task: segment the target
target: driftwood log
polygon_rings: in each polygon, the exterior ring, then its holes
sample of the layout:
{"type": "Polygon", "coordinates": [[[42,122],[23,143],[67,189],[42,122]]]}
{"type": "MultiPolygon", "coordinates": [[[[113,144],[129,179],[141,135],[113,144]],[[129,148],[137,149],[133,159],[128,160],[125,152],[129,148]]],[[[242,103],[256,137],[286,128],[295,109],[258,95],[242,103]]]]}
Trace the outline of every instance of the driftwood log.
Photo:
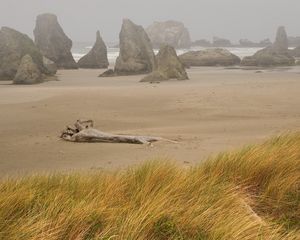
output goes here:
{"type": "Polygon", "coordinates": [[[60,137],[66,141],[75,142],[87,142],[94,143],[98,142],[109,143],[118,143],[141,144],[150,144],[154,142],[161,141],[166,141],[176,143],[175,141],[164,139],[160,137],[144,136],[120,135],[112,134],[103,132],[98,130],[94,128],[94,122],[91,120],[77,120],[73,126],[68,126],[63,131],[60,137]]]}

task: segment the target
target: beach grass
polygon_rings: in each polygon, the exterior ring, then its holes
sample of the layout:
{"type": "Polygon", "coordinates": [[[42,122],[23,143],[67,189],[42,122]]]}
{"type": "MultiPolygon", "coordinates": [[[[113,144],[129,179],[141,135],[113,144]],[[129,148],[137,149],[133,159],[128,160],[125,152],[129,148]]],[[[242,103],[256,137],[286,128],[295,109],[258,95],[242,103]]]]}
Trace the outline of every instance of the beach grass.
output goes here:
{"type": "Polygon", "coordinates": [[[194,167],[184,168],[168,161],[160,160],[149,162],[140,166],[121,171],[107,172],[103,171],[95,172],[29,176],[16,179],[1,179],[0,184],[0,239],[8,240],[13,239],[32,240],[43,239],[60,240],[71,239],[78,240],[101,239],[150,240],[154,239],[163,240],[171,239],[184,240],[231,239],[235,240],[272,239],[300,239],[300,133],[291,133],[270,139],[262,144],[249,146],[234,152],[223,153],[207,160],[194,167]]]}

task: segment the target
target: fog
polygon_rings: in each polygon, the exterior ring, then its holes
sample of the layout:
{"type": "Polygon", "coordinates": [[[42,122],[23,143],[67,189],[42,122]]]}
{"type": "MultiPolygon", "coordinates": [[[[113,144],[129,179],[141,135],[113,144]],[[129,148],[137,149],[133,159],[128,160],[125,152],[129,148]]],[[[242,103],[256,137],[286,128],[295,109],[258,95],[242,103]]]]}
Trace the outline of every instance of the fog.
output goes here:
{"type": "Polygon", "coordinates": [[[149,0],[147,1],[139,0],[35,0],[0,0],[0,25],[12,27],[31,36],[35,23],[35,19],[38,14],[48,12],[56,14],[64,30],[73,41],[94,41],[96,29],[99,29],[105,41],[117,41],[120,29],[122,18],[129,18],[135,22],[146,27],[154,21],[167,20],[175,20],[182,21],[190,31],[193,40],[205,38],[209,40],[214,36],[224,37],[236,42],[241,38],[245,38],[256,41],[266,38],[273,39],[277,26],[282,25],[286,26],[288,35],[293,36],[300,36],[299,18],[300,0],[294,0],[184,0],[149,0]]]}

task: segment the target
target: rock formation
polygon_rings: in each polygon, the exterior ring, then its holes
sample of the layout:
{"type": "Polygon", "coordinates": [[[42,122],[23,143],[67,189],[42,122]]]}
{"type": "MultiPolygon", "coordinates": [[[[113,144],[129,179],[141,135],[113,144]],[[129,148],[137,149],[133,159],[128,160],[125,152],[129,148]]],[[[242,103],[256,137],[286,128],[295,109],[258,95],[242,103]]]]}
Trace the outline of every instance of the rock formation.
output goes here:
{"type": "Polygon", "coordinates": [[[54,62],[47,58],[43,56],[43,62],[44,66],[48,71],[49,73],[53,75],[56,74],[57,70],[57,66],[54,62]]]}
{"type": "Polygon", "coordinates": [[[259,42],[259,47],[267,47],[272,45],[272,41],[271,43],[270,39],[265,39],[259,42]]]}
{"type": "Polygon", "coordinates": [[[232,42],[231,44],[230,40],[225,39],[217,37],[213,37],[213,46],[216,47],[228,47],[232,46],[232,42]]]}
{"type": "Polygon", "coordinates": [[[107,68],[109,65],[108,59],[107,56],[107,48],[105,44],[100,35],[100,33],[101,32],[97,31],[96,36],[96,41],[93,47],[90,52],[81,58],[78,62],[78,66],[81,68],[99,68],[99,69],[103,68],[107,68]]]}
{"type": "Polygon", "coordinates": [[[109,70],[101,75],[99,75],[104,77],[110,76],[133,75],[149,73],[153,71],[157,67],[156,61],[151,42],[148,36],[143,27],[135,24],[128,19],[124,19],[123,22],[121,31],[119,36],[120,40],[120,53],[116,61],[114,71],[109,70]]]}
{"type": "Polygon", "coordinates": [[[217,49],[209,49],[201,51],[191,51],[183,54],[179,56],[180,59],[183,64],[188,67],[191,66],[227,66],[236,65],[240,64],[241,61],[239,57],[231,53],[227,50],[219,48],[215,48],[217,49]]]}
{"type": "Polygon", "coordinates": [[[187,80],[188,76],[185,70],[184,66],[180,61],[177,55],[175,49],[171,46],[167,45],[162,47],[157,55],[157,60],[158,66],[157,70],[154,71],[141,80],[143,82],[156,82],[163,81],[171,79],[183,80],[187,80]]]}
{"type": "Polygon", "coordinates": [[[39,83],[43,81],[43,77],[38,67],[34,62],[31,56],[27,54],[22,59],[17,72],[14,78],[13,83],[16,84],[34,84],[39,83]]]}
{"type": "Polygon", "coordinates": [[[286,32],[284,27],[279,27],[277,31],[276,39],[274,43],[270,46],[263,49],[259,51],[252,56],[244,58],[241,63],[244,66],[286,66],[293,65],[295,64],[295,60],[291,55],[289,50],[288,49],[288,41],[286,32]]]}
{"type": "Polygon", "coordinates": [[[13,80],[16,74],[22,58],[26,55],[29,54],[32,58],[34,62],[42,73],[46,75],[50,74],[43,64],[43,57],[39,50],[34,43],[28,36],[8,27],[2,27],[0,33],[0,80],[13,80]]]}
{"type": "Polygon", "coordinates": [[[300,58],[300,46],[298,47],[297,47],[294,49],[290,51],[291,55],[297,58],[300,58]]]}
{"type": "Polygon", "coordinates": [[[34,30],[35,42],[38,47],[41,51],[43,55],[52,61],[55,62],[58,68],[69,69],[74,69],[78,68],[77,64],[73,58],[71,51],[72,46],[72,42],[65,34],[58,22],[56,15],[50,14],[43,14],[38,16],[36,22],[36,26],[34,30]]]}
{"type": "Polygon", "coordinates": [[[192,42],[191,46],[196,46],[207,47],[211,47],[212,45],[209,41],[205,39],[200,39],[202,40],[197,40],[193,42],[192,42]]]}
{"type": "Polygon", "coordinates": [[[188,29],[183,25],[185,24],[175,21],[168,21],[164,22],[155,22],[145,30],[147,32],[150,39],[151,39],[152,43],[155,48],[160,48],[162,44],[163,45],[167,44],[172,46],[175,48],[187,48],[191,47],[191,40],[190,35],[188,29]]]}

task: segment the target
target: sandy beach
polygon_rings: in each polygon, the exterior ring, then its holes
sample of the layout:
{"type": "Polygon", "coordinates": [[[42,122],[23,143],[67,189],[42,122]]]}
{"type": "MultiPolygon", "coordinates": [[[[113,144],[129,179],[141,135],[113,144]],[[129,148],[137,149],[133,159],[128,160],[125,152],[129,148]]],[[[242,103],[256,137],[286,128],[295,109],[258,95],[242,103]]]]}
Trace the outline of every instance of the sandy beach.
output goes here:
{"type": "Polygon", "coordinates": [[[150,159],[171,159],[185,165],[189,166],[221,151],[234,149],[249,143],[257,143],[271,136],[289,131],[300,130],[300,67],[261,71],[217,68],[193,68],[188,70],[190,81],[171,81],[158,84],[138,83],[142,76],[106,78],[98,78],[100,70],[62,70],[58,72],[58,80],[32,86],[16,86],[6,82],[0,82],[0,107],[1,111],[0,124],[0,176],[20,174],[85,169],[114,169],[137,164],[150,159]],[[66,126],[78,119],[94,119],[97,129],[114,133],[159,136],[178,141],[178,144],[159,142],[152,147],[143,145],[70,143],[59,139],[60,131],[66,126]]]}

